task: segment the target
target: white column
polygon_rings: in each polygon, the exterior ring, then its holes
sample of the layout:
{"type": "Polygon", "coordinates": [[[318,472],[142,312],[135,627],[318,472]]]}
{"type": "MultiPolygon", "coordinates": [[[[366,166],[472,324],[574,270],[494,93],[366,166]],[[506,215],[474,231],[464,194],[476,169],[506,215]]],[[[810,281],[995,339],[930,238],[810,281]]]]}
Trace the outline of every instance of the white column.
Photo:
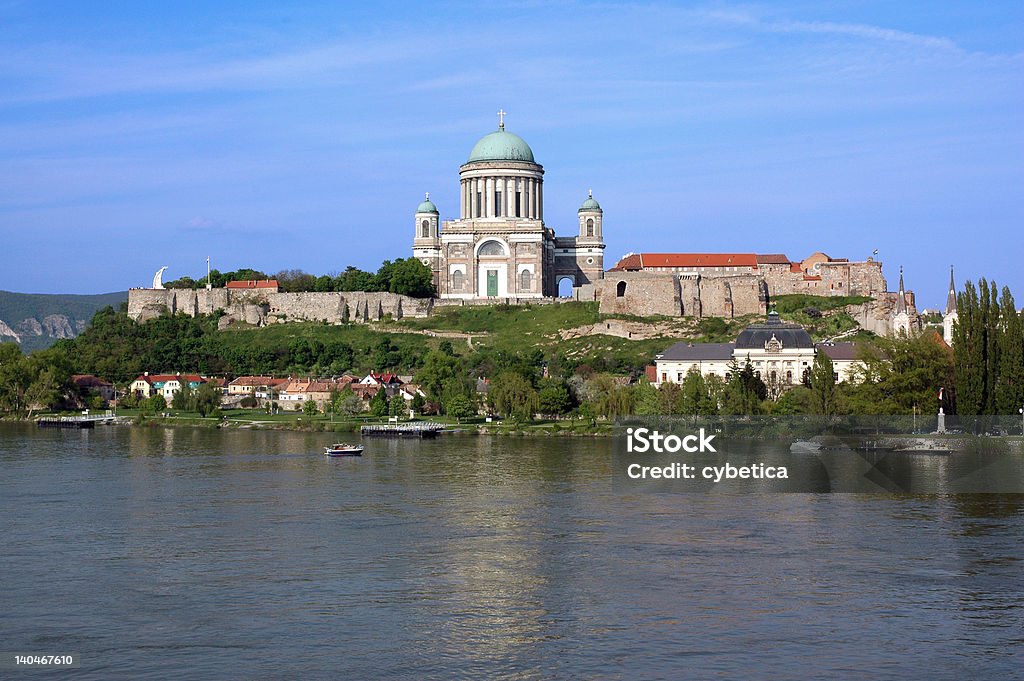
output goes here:
{"type": "Polygon", "coordinates": [[[538,203],[537,218],[542,220],[543,216],[543,187],[542,183],[539,179],[537,183],[538,191],[538,203]]]}
{"type": "Polygon", "coordinates": [[[506,204],[507,208],[506,213],[507,216],[514,217],[515,211],[515,178],[506,178],[505,187],[506,204]]]}
{"type": "Polygon", "coordinates": [[[473,178],[472,183],[471,213],[473,218],[479,218],[479,209],[477,201],[477,196],[480,191],[480,185],[479,178],[473,178]]]}
{"type": "Polygon", "coordinates": [[[532,178],[528,181],[529,187],[529,210],[531,219],[536,219],[536,181],[532,178]]]}

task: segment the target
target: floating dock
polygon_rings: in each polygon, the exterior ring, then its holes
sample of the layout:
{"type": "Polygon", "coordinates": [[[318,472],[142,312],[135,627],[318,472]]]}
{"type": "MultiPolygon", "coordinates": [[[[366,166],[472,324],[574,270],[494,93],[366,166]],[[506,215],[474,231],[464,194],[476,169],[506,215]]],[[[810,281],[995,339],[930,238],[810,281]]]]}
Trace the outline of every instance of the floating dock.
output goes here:
{"type": "Polygon", "coordinates": [[[418,423],[375,425],[365,425],[360,428],[360,434],[366,437],[418,438],[423,439],[432,439],[444,430],[444,424],[432,423],[418,423]]]}

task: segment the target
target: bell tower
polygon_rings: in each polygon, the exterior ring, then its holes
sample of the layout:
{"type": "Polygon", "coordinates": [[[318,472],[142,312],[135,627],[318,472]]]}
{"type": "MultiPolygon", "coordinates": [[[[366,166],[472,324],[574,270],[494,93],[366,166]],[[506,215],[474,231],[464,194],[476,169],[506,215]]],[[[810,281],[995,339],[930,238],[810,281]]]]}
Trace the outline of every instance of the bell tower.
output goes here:
{"type": "Polygon", "coordinates": [[[429,198],[429,193],[427,193],[424,200],[418,206],[415,213],[413,255],[431,269],[435,287],[439,292],[440,276],[440,255],[439,212],[436,206],[429,198]]]}

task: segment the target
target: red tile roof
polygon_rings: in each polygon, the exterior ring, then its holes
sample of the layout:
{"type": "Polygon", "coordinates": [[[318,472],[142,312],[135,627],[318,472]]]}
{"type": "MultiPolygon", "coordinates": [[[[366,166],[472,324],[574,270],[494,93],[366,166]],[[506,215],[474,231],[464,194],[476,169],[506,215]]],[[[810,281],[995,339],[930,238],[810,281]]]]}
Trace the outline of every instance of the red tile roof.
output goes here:
{"type": "Polygon", "coordinates": [[[165,383],[172,380],[186,380],[190,383],[205,383],[206,379],[198,375],[192,374],[158,374],[156,375],[142,375],[137,377],[135,381],[141,380],[151,384],[154,383],[165,383]]]}
{"type": "Polygon", "coordinates": [[[613,270],[634,270],[665,267],[682,268],[713,267],[749,267],[755,270],[758,264],[758,255],[751,253],[642,253],[628,256],[619,261],[613,270]]]}
{"type": "Polygon", "coordinates": [[[787,256],[783,254],[758,254],[756,257],[758,264],[771,264],[788,265],[792,263],[787,256]]]}
{"type": "Polygon", "coordinates": [[[268,288],[278,288],[279,285],[277,280],[246,280],[242,281],[233,281],[227,282],[225,287],[229,289],[245,289],[268,288]]]}

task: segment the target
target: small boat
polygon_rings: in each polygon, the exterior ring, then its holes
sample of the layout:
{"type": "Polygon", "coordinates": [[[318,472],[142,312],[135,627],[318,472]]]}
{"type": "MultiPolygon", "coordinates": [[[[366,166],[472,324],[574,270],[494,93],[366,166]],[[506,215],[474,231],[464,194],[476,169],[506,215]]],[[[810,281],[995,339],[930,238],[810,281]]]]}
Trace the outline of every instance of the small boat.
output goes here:
{"type": "Polygon", "coordinates": [[[325,456],[332,457],[361,456],[365,446],[359,444],[337,443],[332,445],[324,447],[325,456]]]}

